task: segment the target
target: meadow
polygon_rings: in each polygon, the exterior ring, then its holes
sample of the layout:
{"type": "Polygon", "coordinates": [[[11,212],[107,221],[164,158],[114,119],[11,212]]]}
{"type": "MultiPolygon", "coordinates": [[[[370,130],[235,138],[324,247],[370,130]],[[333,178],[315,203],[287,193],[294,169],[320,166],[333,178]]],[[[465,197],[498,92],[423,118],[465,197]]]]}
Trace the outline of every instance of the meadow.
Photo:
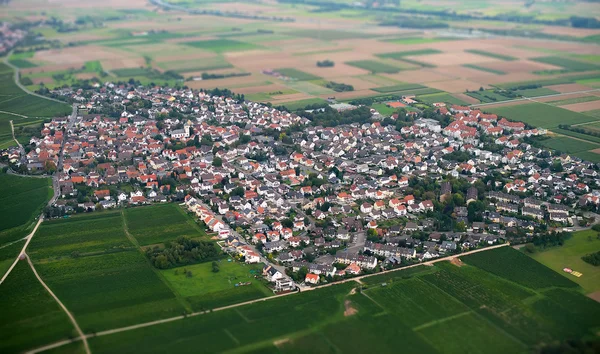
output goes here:
{"type": "Polygon", "coordinates": [[[179,236],[183,236],[191,238],[202,238],[206,237],[206,233],[181,207],[176,204],[169,203],[145,207],[131,208],[124,210],[125,219],[129,233],[143,246],[163,243],[174,240],[179,236]]]}
{"type": "Polygon", "coordinates": [[[50,178],[27,178],[11,175],[0,171],[0,211],[3,216],[0,222],[0,246],[6,243],[14,241],[25,236],[31,229],[46,203],[51,197],[53,192],[50,178]]]}
{"type": "Polygon", "coordinates": [[[597,237],[598,233],[592,230],[587,230],[573,233],[573,237],[567,240],[563,246],[541,250],[529,256],[544,265],[572,281],[580,285],[586,293],[592,293],[600,290],[600,269],[589,264],[581,260],[581,257],[594,252],[600,251],[600,239],[597,237]],[[562,271],[566,267],[584,274],[579,278],[562,271]]]}
{"type": "Polygon", "coordinates": [[[189,352],[201,345],[205,351],[266,352],[352,352],[368,350],[380,352],[392,352],[401,346],[407,353],[455,353],[474,352],[499,353],[526,353],[534,349],[539,343],[591,335],[600,322],[600,304],[580,294],[578,286],[516,250],[508,247],[476,254],[481,258],[466,256],[466,263],[459,267],[445,262],[429,267],[418,267],[363,279],[362,291],[358,283],[351,282],[188,318],[168,323],[89,339],[92,350],[97,353],[140,351],[155,353],[166,351],[189,352]],[[516,262],[507,272],[501,259],[516,262]],[[344,313],[348,308],[354,309],[354,314],[344,313]],[[577,320],[584,315],[586,320],[577,320]],[[488,253],[491,260],[486,262],[488,253]]]}

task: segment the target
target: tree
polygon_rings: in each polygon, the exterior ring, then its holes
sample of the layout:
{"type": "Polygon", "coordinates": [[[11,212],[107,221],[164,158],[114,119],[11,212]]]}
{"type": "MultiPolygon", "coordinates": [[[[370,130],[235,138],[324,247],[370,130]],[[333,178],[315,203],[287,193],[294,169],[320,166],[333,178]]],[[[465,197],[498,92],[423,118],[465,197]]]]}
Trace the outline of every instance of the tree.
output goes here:
{"type": "Polygon", "coordinates": [[[215,157],[213,160],[212,165],[215,167],[222,167],[222,163],[223,163],[222,159],[219,157],[215,157]]]}
{"type": "Polygon", "coordinates": [[[218,263],[213,261],[212,264],[212,272],[214,273],[218,273],[220,270],[218,263]]]}

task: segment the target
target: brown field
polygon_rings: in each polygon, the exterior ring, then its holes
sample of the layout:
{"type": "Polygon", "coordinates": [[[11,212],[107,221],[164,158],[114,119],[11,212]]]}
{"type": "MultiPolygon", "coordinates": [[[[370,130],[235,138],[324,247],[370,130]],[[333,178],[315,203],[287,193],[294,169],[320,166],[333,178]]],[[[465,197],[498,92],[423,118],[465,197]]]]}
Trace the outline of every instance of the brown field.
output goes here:
{"type": "Polygon", "coordinates": [[[490,87],[486,83],[470,81],[465,79],[457,79],[453,80],[427,83],[427,87],[428,86],[451,93],[463,93],[466,89],[471,90],[478,90],[481,86],[485,89],[490,87]]]}
{"type": "Polygon", "coordinates": [[[136,68],[141,66],[145,66],[145,61],[141,58],[126,58],[122,59],[115,59],[101,60],[101,64],[104,70],[110,70],[128,68],[136,68]]]}
{"type": "Polygon", "coordinates": [[[46,84],[51,83],[54,81],[53,78],[49,77],[40,77],[38,78],[33,78],[31,79],[33,83],[33,84],[37,85],[41,83],[42,83],[46,84]]]}
{"type": "Polygon", "coordinates": [[[593,89],[587,86],[579,84],[562,84],[560,85],[556,85],[548,86],[546,87],[550,89],[561,93],[564,93],[588,90],[593,89]]]}
{"type": "Polygon", "coordinates": [[[492,85],[510,82],[517,82],[531,80],[535,80],[541,77],[532,73],[522,72],[524,73],[512,72],[514,73],[509,73],[505,75],[496,75],[488,79],[488,84],[492,85]]]}
{"type": "Polygon", "coordinates": [[[560,26],[545,26],[542,31],[544,33],[552,34],[569,36],[578,37],[583,37],[600,34],[600,30],[596,29],[590,29],[576,28],[560,26]]]}
{"type": "Polygon", "coordinates": [[[451,95],[457,98],[470,104],[475,104],[479,103],[479,100],[476,99],[463,93],[456,93],[451,95]]]}
{"type": "Polygon", "coordinates": [[[251,84],[258,84],[262,85],[262,81],[254,75],[239,77],[234,77],[221,79],[207,80],[195,81],[191,81],[187,83],[189,87],[194,88],[202,88],[211,89],[217,87],[225,88],[226,87],[232,88],[236,86],[250,87],[255,85],[251,84]]]}
{"type": "Polygon", "coordinates": [[[380,74],[380,76],[388,77],[396,80],[401,81],[413,83],[418,83],[422,84],[434,82],[446,81],[457,78],[456,76],[453,76],[449,73],[442,73],[434,71],[431,69],[420,69],[418,70],[405,71],[400,73],[394,74],[380,74]]]}
{"type": "Polygon", "coordinates": [[[36,52],[33,58],[35,60],[41,60],[49,63],[58,64],[79,64],[83,65],[86,61],[100,60],[105,59],[126,58],[134,56],[130,53],[115,49],[92,45],[89,45],[84,48],[78,47],[74,47],[59,49],[55,49],[36,52]]]}
{"type": "Polygon", "coordinates": [[[301,100],[312,98],[313,96],[309,95],[305,93],[293,93],[295,94],[290,94],[280,95],[273,97],[270,101],[270,102],[275,103],[291,102],[301,100]]]}
{"type": "Polygon", "coordinates": [[[566,105],[560,106],[560,107],[571,111],[578,112],[582,112],[600,109],[600,101],[592,101],[588,102],[578,103],[566,105]]]}
{"type": "Polygon", "coordinates": [[[478,82],[487,82],[498,75],[491,73],[487,73],[483,71],[466,67],[460,65],[450,66],[439,68],[435,68],[431,70],[438,72],[442,74],[446,72],[452,73],[455,77],[467,79],[478,82]]]}
{"type": "Polygon", "coordinates": [[[98,77],[98,74],[96,73],[79,73],[74,75],[79,79],[85,80],[87,79],[91,79],[95,77],[98,77]]]}
{"type": "Polygon", "coordinates": [[[520,60],[516,61],[496,61],[492,63],[486,63],[485,67],[510,73],[532,72],[536,71],[549,70],[559,70],[562,68],[548,64],[536,62],[528,60],[520,60]]]}
{"type": "Polygon", "coordinates": [[[59,64],[39,66],[38,67],[22,69],[21,73],[25,75],[30,74],[47,72],[60,71],[68,70],[73,69],[80,69],[83,65],[83,63],[76,63],[74,64],[59,64]]]}

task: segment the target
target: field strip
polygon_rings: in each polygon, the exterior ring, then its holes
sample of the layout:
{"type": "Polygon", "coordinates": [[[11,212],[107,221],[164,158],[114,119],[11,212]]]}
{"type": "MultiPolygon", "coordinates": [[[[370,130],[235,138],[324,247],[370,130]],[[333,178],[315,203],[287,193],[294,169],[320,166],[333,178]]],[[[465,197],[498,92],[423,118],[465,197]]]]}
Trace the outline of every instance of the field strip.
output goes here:
{"type": "Polygon", "coordinates": [[[22,250],[17,257],[11,266],[8,270],[0,280],[0,285],[2,284],[11,272],[18,262],[20,257],[20,255],[25,253],[26,249],[42,221],[43,221],[43,216],[40,216],[36,225],[31,233],[24,238],[26,238],[26,242],[22,250]]]}
{"type": "MultiPolygon", "coordinates": [[[[235,308],[260,302],[268,301],[279,298],[296,294],[296,292],[291,292],[265,298],[252,300],[240,303],[225,306],[218,308],[193,313],[186,315],[182,315],[169,318],[142,323],[135,325],[107,330],[91,334],[86,334],[85,337],[89,338],[97,336],[103,336],[152,326],[184,319],[188,317],[193,317],[214,312],[235,308]]],[[[310,291],[317,289],[340,284],[368,277],[389,273],[423,265],[431,265],[434,263],[451,260],[453,258],[490,250],[502,247],[510,246],[509,242],[502,244],[474,250],[463,253],[459,255],[454,255],[440,258],[427,262],[414,264],[409,266],[398,268],[377,273],[364,275],[356,278],[352,278],[303,290],[304,291],[310,291]]],[[[28,351],[26,353],[34,354],[59,347],[81,340],[81,338],[75,338],[70,340],[65,340],[54,343],[28,351]]]]}
{"type": "Polygon", "coordinates": [[[67,308],[51,290],[41,278],[37,272],[32,262],[28,255],[26,255],[27,261],[34,274],[38,280],[50,295],[51,295],[64,311],[66,313],[73,324],[76,330],[79,334],[79,338],[82,340],[87,354],[91,354],[89,347],[86,337],[76,321],[73,315],[69,312],[67,308]]]}
{"type": "Polygon", "coordinates": [[[497,102],[490,102],[486,103],[472,104],[471,107],[482,107],[492,105],[496,105],[500,106],[506,104],[514,102],[527,101],[531,101],[539,103],[545,103],[536,101],[536,99],[550,97],[558,97],[568,95],[583,93],[591,93],[600,91],[600,89],[589,89],[591,90],[576,91],[547,95],[532,97],[526,97],[515,99],[497,102]]]}
{"type": "Polygon", "coordinates": [[[419,331],[423,329],[429,328],[429,327],[449,321],[458,318],[468,315],[472,314],[474,312],[471,310],[454,315],[439,320],[435,320],[416,327],[412,328],[413,331],[419,331]]]}

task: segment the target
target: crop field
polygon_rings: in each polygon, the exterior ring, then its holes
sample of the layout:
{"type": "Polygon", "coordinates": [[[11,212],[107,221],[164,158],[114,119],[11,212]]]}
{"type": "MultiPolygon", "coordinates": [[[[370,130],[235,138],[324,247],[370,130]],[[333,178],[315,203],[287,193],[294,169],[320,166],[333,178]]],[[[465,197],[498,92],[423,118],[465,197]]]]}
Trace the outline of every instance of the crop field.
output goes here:
{"type": "Polygon", "coordinates": [[[405,57],[412,56],[420,56],[434,54],[438,54],[442,53],[442,51],[435,49],[423,49],[419,50],[413,50],[407,51],[395,52],[380,54],[376,55],[382,58],[387,58],[400,60],[405,57]]]}
{"type": "Polygon", "coordinates": [[[492,73],[498,75],[506,75],[507,73],[503,71],[489,68],[487,68],[483,66],[472,64],[466,64],[462,66],[469,68],[485,72],[492,73]]]}
{"type": "Polygon", "coordinates": [[[435,93],[437,94],[418,95],[416,98],[421,101],[426,103],[431,104],[438,102],[443,102],[448,104],[463,105],[467,105],[468,103],[455,97],[450,94],[446,93],[435,93]]]}
{"type": "Polygon", "coordinates": [[[541,144],[546,147],[552,149],[565,153],[570,153],[576,155],[581,152],[588,151],[600,148],[600,144],[579,140],[568,137],[557,137],[541,141],[541,144]]]}
{"type": "Polygon", "coordinates": [[[592,293],[600,290],[600,269],[589,264],[581,260],[581,257],[594,252],[600,251],[600,239],[597,238],[597,232],[590,230],[587,230],[574,233],[572,238],[568,239],[563,246],[542,250],[530,255],[534,259],[544,265],[567,278],[577,283],[583,288],[586,293],[592,293]],[[570,268],[583,274],[581,277],[576,277],[563,271],[565,267],[570,268]]]}
{"type": "Polygon", "coordinates": [[[29,232],[37,217],[41,212],[45,204],[52,196],[51,180],[43,178],[25,178],[0,172],[0,211],[3,216],[0,222],[0,246],[6,243],[23,237],[29,232]]]}
{"type": "Polygon", "coordinates": [[[394,85],[381,87],[373,88],[373,92],[374,91],[382,93],[389,93],[398,91],[402,91],[406,90],[415,89],[425,88],[425,86],[418,84],[404,83],[400,83],[394,85]]]}
{"type": "Polygon", "coordinates": [[[548,102],[545,102],[554,106],[561,106],[565,105],[581,103],[595,101],[600,100],[600,96],[585,96],[583,97],[578,97],[574,98],[557,100],[548,102]]]}
{"type": "Polygon", "coordinates": [[[470,91],[465,94],[479,100],[480,102],[485,103],[499,102],[503,101],[510,100],[511,98],[500,93],[497,93],[492,90],[486,90],[482,91],[470,91]]]}
{"type": "Polygon", "coordinates": [[[156,205],[152,206],[126,209],[124,213],[129,233],[143,246],[162,243],[175,240],[178,236],[185,236],[191,238],[206,237],[206,232],[200,228],[192,218],[186,214],[184,210],[176,204],[169,203],[169,204],[156,205]]]}
{"type": "Polygon", "coordinates": [[[204,50],[211,51],[218,53],[239,51],[243,51],[255,49],[262,49],[263,47],[258,45],[234,40],[226,39],[216,39],[214,40],[204,40],[200,41],[184,42],[184,44],[196,48],[204,50]]]}
{"type": "Polygon", "coordinates": [[[363,279],[366,288],[361,291],[351,291],[357,284],[347,283],[216,312],[158,325],[90,339],[91,348],[96,353],[140,351],[149,352],[180,351],[200,345],[207,351],[264,352],[325,352],[374,350],[385,353],[405,344],[403,351],[410,353],[454,353],[475,352],[498,353],[526,353],[542,342],[592,335],[594,330],[600,323],[600,305],[580,294],[576,285],[516,250],[506,247],[498,250],[481,252],[481,260],[470,259],[470,263],[480,263],[485,270],[469,264],[458,267],[448,263],[438,263],[432,267],[419,267],[363,279]],[[497,272],[496,259],[508,259],[523,267],[509,272],[497,272]],[[455,337],[460,337],[465,333],[472,333],[468,340],[455,341],[455,337]],[[490,262],[483,256],[492,252],[490,262]],[[354,314],[343,313],[352,307],[354,314]],[[585,321],[577,320],[586,315],[585,321]]]}
{"type": "Polygon", "coordinates": [[[470,53],[484,56],[505,61],[513,61],[518,59],[512,56],[500,54],[482,50],[471,49],[469,50],[465,50],[465,51],[470,53]]]}
{"type": "Polygon", "coordinates": [[[371,38],[375,36],[367,33],[333,30],[322,30],[302,29],[300,30],[296,30],[283,33],[290,36],[303,37],[328,41],[350,39],[360,39],[371,38]]]}
{"type": "Polygon", "coordinates": [[[249,265],[229,260],[225,258],[218,261],[219,273],[212,272],[212,262],[209,262],[160,271],[172,290],[191,304],[194,310],[199,310],[213,308],[270,296],[274,294],[263,283],[262,276],[262,265],[249,265]],[[236,286],[236,284],[250,282],[250,285],[236,286]],[[187,276],[186,272],[191,272],[191,276],[187,276]]]}
{"type": "Polygon", "coordinates": [[[279,68],[281,69],[276,69],[275,71],[282,75],[296,80],[303,81],[317,80],[321,79],[321,78],[315,75],[311,74],[292,68],[279,68]]]}
{"type": "Polygon", "coordinates": [[[455,38],[448,38],[438,37],[434,38],[414,37],[404,37],[406,38],[387,39],[383,41],[390,43],[407,45],[420,44],[425,44],[434,43],[451,40],[455,40],[455,38]]]}
{"type": "Polygon", "coordinates": [[[600,69],[600,66],[593,64],[575,60],[556,56],[550,56],[546,57],[533,58],[532,60],[539,62],[556,66],[564,68],[568,72],[591,71],[600,69]]]}
{"type": "Polygon", "coordinates": [[[346,64],[366,70],[367,70],[374,74],[379,73],[398,73],[401,69],[397,67],[378,61],[372,60],[360,60],[358,61],[352,61],[346,62],[346,64]]]}
{"type": "Polygon", "coordinates": [[[6,280],[0,287],[0,305],[2,312],[0,319],[0,351],[4,353],[15,353],[72,337],[75,332],[73,327],[67,316],[37,280],[26,261],[20,261],[6,280]]]}
{"type": "Polygon", "coordinates": [[[490,108],[484,107],[482,109],[508,118],[512,120],[524,122],[536,127],[550,128],[554,128],[561,124],[575,124],[592,122],[598,119],[590,116],[541,103],[525,103],[517,105],[490,108]]]}
{"type": "Polygon", "coordinates": [[[288,110],[293,111],[304,108],[308,105],[315,104],[320,104],[326,102],[325,100],[318,98],[314,98],[303,100],[302,100],[291,102],[286,102],[281,104],[286,107],[288,110]]]}
{"type": "Polygon", "coordinates": [[[524,97],[536,97],[548,95],[558,94],[558,92],[550,89],[548,88],[543,87],[541,88],[528,89],[518,90],[514,91],[515,93],[524,97]]]}
{"type": "Polygon", "coordinates": [[[576,283],[561,276],[550,269],[538,263],[531,262],[527,256],[510,248],[506,247],[483,253],[475,253],[462,258],[463,261],[496,275],[505,278],[532,289],[539,289],[551,287],[564,287],[568,288],[577,287],[576,283]]]}

